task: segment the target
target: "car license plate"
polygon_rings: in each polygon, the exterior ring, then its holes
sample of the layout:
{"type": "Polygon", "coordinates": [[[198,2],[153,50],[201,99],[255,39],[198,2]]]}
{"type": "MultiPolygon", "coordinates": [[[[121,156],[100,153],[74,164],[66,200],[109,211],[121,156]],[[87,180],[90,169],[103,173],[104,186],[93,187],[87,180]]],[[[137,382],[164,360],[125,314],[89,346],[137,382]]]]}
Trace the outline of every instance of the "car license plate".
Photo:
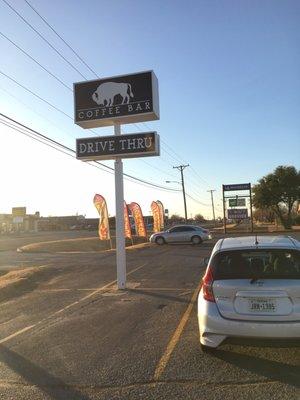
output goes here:
{"type": "Polygon", "coordinates": [[[252,299],[249,299],[249,311],[255,313],[255,312],[260,313],[272,313],[276,312],[277,308],[276,300],[274,299],[267,299],[256,298],[252,299]]]}

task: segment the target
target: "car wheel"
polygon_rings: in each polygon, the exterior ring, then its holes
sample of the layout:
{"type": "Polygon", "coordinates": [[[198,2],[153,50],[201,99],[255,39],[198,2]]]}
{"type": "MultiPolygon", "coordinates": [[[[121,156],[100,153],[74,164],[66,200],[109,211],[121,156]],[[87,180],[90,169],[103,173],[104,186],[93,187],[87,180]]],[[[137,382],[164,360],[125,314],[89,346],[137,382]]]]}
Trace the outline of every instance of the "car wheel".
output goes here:
{"type": "Polygon", "coordinates": [[[162,237],[160,236],[156,238],[155,241],[156,244],[161,245],[165,244],[165,239],[162,237]]]}
{"type": "Polygon", "coordinates": [[[192,244],[197,245],[201,244],[202,242],[202,241],[201,237],[197,236],[193,236],[191,239],[192,244]]]}

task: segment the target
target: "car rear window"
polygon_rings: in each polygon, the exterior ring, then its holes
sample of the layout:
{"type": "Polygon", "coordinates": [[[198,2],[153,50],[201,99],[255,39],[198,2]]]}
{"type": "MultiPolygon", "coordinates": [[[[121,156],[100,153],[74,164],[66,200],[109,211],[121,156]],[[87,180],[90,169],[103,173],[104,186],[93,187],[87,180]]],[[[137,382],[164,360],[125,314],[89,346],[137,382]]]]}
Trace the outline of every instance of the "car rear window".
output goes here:
{"type": "Polygon", "coordinates": [[[213,274],[215,280],[226,279],[254,278],[287,279],[300,279],[300,251],[286,250],[282,249],[278,250],[271,249],[269,250],[254,250],[232,251],[226,251],[216,254],[212,261],[211,266],[213,274]]]}

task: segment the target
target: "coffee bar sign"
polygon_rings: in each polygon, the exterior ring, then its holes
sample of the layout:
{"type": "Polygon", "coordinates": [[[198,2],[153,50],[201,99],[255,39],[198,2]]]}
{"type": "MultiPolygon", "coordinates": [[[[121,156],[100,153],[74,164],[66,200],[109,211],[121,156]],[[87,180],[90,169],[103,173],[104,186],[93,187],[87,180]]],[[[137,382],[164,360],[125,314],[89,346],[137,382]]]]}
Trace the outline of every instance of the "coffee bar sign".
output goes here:
{"type": "Polygon", "coordinates": [[[88,81],[74,83],[74,87],[75,123],[85,129],[118,124],[123,124],[155,120],[159,120],[158,81],[153,71],[147,71],[138,73],[88,81]]]}
{"type": "Polygon", "coordinates": [[[98,160],[104,160],[113,159],[117,157],[127,158],[151,156],[157,156],[160,154],[159,141],[159,137],[156,132],[145,132],[147,133],[129,134],[125,134],[118,136],[115,135],[111,136],[91,137],[87,138],[80,138],[76,140],[76,158],[83,161],[98,160]]]}
{"type": "Polygon", "coordinates": [[[159,119],[158,81],[153,71],[142,72],[88,81],[74,83],[74,123],[85,129],[109,126],[114,126],[114,135],[84,138],[76,139],[76,158],[83,161],[90,161],[114,159],[115,183],[116,225],[116,250],[117,284],[119,289],[126,289],[126,258],[124,224],[123,158],[127,158],[151,156],[159,156],[159,137],[156,132],[147,132],[132,134],[122,134],[121,129],[122,124],[150,121],[159,119]]]}

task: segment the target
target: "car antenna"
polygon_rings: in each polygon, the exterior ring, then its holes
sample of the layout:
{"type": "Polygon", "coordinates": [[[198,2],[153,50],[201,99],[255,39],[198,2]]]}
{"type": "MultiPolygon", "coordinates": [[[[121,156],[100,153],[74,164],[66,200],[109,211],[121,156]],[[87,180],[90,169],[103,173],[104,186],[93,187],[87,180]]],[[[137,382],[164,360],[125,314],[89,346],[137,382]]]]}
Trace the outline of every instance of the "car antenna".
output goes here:
{"type": "Polygon", "coordinates": [[[257,234],[255,234],[255,245],[258,245],[259,243],[257,238],[257,234]]]}

